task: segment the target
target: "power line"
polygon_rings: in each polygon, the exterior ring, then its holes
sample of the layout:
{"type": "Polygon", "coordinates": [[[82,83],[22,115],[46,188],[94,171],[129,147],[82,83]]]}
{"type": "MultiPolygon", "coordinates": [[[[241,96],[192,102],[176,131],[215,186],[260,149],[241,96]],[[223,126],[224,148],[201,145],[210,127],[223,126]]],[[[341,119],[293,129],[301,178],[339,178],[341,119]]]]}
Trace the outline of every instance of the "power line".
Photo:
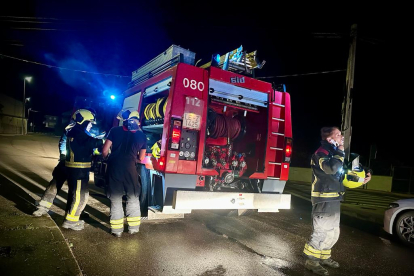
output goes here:
{"type": "Polygon", "coordinates": [[[344,69],[340,70],[327,71],[317,72],[307,73],[299,74],[285,75],[277,76],[259,77],[255,77],[258,79],[278,78],[289,77],[296,76],[313,75],[320,74],[333,73],[346,71],[346,69],[344,69]]]}
{"type": "Polygon", "coordinates": [[[0,56],[16,60],[28,63],[44,66],[51,68],[55,68],[57,69],[73,71],[77,72],[93,74],[99,75],[112,76],[121,77],[130,78],[130,76],[121,75],[105,73],[95,72],[90,72],[90,71],[74,69],[56,66],[42,63],[18,58],[2,54],[0,54],[0,56]]]}
{"type": "MultiPolygon", "coordinates": [[[[2,54],[0,54],[0,56],[20,61],[48,67],[51,68],[73,71],[77,72],[93,74],[99,75],[112,76],[128,78],[130,78],[130,76],[129,76],[114,74],[95,72],[88,71],[84,70],[74,69],[56,66],[28,60],[18,58],[2,54]]],[[[281,78],[286,77],[302,76],[307,75],[325,74],[328,73],[333,73],[346,71],[346,69],[340,69],[342,70],[337,70],[327,71],[317,72],[298,74],[284,75],[278,76],[256,77],[258,79],[281,78]]]]}

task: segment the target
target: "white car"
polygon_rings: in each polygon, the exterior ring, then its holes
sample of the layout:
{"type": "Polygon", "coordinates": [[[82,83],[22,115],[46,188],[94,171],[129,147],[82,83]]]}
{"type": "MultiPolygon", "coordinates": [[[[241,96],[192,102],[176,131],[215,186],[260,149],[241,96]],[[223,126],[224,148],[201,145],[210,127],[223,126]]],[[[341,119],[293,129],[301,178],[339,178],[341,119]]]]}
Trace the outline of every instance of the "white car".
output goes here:
{"type": "Polygon", "coordinates": [[[406,198],[408,199],[403,199],[390,203],[389,208],[385,211],[384,218],[384,230],[388,233],[399,237],[400,240],[405,244],[409,245],[414,246],[414,198],[406,198]]]}

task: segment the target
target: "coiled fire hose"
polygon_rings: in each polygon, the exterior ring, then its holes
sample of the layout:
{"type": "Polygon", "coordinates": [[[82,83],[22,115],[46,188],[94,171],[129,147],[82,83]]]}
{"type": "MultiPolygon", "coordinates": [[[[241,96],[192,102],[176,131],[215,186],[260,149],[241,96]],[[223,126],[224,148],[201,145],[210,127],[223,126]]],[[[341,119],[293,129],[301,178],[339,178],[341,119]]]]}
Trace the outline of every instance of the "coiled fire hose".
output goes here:
{"type": "Polygon", "coordinates": [[[145,108],[144,111],[144,115],[146,120],[150,120],[150,119],[154,120],[158,118],[163,118],[165,113],[168,100],[167,96],[162,98],[158,98],[156,102],[148,104],[145,108]]]}
{"type": "Polygon", "coordinates": [[[230,139],[231,140],[235,140],[233,139],[237,138],[241,131],[241,122],[236,118],[234,118],[226,116],[219,114],[218,113],[215,119],[215,120],[212,124],[210,130],[210,138],[226,137],[230,139]]]}

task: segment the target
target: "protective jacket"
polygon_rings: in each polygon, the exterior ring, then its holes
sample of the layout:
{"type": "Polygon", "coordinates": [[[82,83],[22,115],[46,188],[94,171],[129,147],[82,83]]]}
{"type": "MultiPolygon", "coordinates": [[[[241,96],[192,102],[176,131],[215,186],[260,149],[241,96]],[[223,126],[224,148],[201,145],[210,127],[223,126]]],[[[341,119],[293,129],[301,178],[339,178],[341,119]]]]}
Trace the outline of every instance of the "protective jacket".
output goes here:
{"type": "Polygon", "coordinates": [[[338,149],[327,141],[321,141],[321,145],[312,156],[311,161],[311,166],[313,174],[312,177],[312,184],[311,199],[313,204],[330,201],[342,201],[343,196],[345,189],[342,183],[344,169],[343,171],[345,152],[338,149]]]}
{"type": "Polygon", "coordinates": [[[104,142],[100,139],[93,138],[86,133],[81,128],[76,126],[66,133],[67,138],[66,147],[67,154],[66,155],[66,161],[65,163],[66,167],[75,168],[90,168],[91,164],[93,149],[96,148],[101,149],[104,142]]]}

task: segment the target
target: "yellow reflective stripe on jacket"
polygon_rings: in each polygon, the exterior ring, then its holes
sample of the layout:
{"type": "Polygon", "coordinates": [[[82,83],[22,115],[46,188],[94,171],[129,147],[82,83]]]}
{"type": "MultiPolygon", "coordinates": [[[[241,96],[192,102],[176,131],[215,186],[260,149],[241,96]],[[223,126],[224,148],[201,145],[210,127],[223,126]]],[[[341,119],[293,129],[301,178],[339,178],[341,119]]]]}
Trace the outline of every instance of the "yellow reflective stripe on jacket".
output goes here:
{"type": "Polygon", "coordinates": [[[91,168],[91,162],[73,162],[65,161],[65,165],[66,167],[75,168],[91,168]]]}
{"type": "Polygon", "coordinates": [[[317,181],[317,178],[315,174],[313,172],[314,180],[311,185],[312,189],[312,191],[314,191],[314,187],[317,181]]]}
{"type": "Polygon", "coordinates": [[[324,193],[316,192],[312,192],[311,195],[313,197],[322,197],[324,198],[337,197],[341,195],[337,192],[333,193],[324,193]]]}
{"type": "Polygon", "coordinates": [[[324,171],[323,166],[322,162],[323,163],[325,160],[329,160],[326,158],[320,158],[319,161],[319,166],[322,171],[324,171]]]}
{"type": "Polygon", "coordinates": [[[337,155],[335,155],[332,157],[340,160],[343,162],[344,162],[344,157],[337,155]]]}
{"type": "Polygon", "coordinates": [[[39,206],[46,207],[46,208],[50,208],[52,205],[52,203],[50,202],[44,201],[46,200],[42,200],[39,202],[39,206]]]}
{"type": "Polygon", "coordinates": [[[72,221],[76,222],[79,221],[79,216],[75,216],[68,214],[66,216],[66,220],[72,221]]]}
{"type": "Polygon", "coordinates": [[[70,162],[74,162],[74,154],[70,147],[70,146],[69,144],[70,158],[70,162]]]}

